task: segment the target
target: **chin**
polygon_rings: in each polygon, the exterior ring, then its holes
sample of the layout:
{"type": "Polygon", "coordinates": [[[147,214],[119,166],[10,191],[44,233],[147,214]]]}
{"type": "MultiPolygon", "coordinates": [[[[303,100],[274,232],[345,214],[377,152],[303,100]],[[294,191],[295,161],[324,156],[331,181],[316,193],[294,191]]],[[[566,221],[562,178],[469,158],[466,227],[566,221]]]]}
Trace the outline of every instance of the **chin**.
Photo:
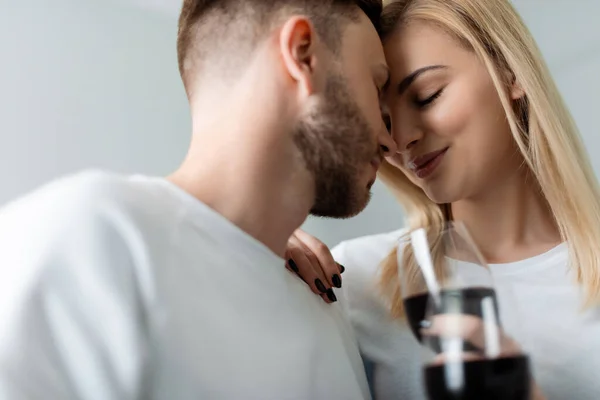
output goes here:
{"type": "Polygon", "coordinates": [[[436,187],[432,185],[428,185],[427,187],[422,187],[423,191],[430,200],[437,204],[447,204],[452,203],[460,199],[460,196],[453,192],[454,191],[445,190],[445,188],[436,187]]]}
{"type": "MultiPolygon", "coordinates": [[[[369,188],[365,186],[362,186],[356,190],[354,195],[345,203],[343,208],[345,212],[340,212],[337,217],[342,219],[355,217],[366,209],[371,199],[371,192],[369,188]]],[[[340,211],[343,209],[340,207],[340,211]]]]}
{"type": "Polygon", "coordinates": [[[327,201],[320,201],[315,204],[309,213],[314,216],[341,219],[351,218],[361,213],[366,207],[370,201],[371,197],[371,193],[365,184],[361,186],[356,186],[354,190],[346,191],[327,198],[327,201]]]}
{"type": "Polygon", "coordinates": [[[348,218],[353,217],[359,214],[364,211],[370,202],[372,194],[370,190],[370,188],[363,190],[363,194],[359,201],[356,202],[353,210],[348,210],[351,211],[347,217],[348,218]]]}

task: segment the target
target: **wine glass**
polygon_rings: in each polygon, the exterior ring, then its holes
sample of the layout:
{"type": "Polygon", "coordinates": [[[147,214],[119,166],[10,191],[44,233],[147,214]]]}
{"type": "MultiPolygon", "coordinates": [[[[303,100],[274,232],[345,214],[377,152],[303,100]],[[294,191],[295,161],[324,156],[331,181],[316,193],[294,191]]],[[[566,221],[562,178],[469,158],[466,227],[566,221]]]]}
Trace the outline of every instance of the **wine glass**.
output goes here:
{"type": "Polygon", "coordinates": [[[491,273],[463,223],[449,221],[442,229],[422,228],[410,232],[400,240],[398,247],[398,261],[404,309],[407,320],[417,340],[421,343],[424,367],[423,375],[426,391],[430,400],[450,400],[477,399],[500,400],[525,400],[529,398],[531,382],[528,357],[519,346],[504,330],[501,323],[498,303],[491,273]]]}

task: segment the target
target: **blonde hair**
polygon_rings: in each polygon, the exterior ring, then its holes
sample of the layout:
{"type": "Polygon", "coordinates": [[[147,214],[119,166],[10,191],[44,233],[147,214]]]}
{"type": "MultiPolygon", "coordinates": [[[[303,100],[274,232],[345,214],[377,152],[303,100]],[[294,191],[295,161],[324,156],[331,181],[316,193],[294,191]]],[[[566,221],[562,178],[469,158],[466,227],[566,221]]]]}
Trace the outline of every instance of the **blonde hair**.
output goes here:
{"type": "MultiPolygon", "coordinates": [[[[596,178],[575,124],[555,84],[532,36],[520,17],[508,0],[394,0],[384,2],[383,21],[384,38],[404,23],[417,20],[434,24],[444,29],[473,51],[488,70],[500,98],[513,136],[552,213],[563,240],[567,242],[570,256],[570,266],[575,272],[577,283],[582,286],[585,294],[584,306],[589,307],[599,302],[600,298],[600,215],[600,192],[596,178]],[[509,84],[516,81],[525,94],[522,100],[513,103],[508,92],[509,84]]],[[[425,227],[435,251],[441,251],[435,246],[449,214],[449,206],[435,204],[397,168],[386,163],[380,173],[380,178],[393,192],[405,210],[409,229],[425,227]]],[[[396,317],[405,316],[399,284],[397,254],[395,250],[382,264],[381,283],[384,293],[391,302],[392,314],[396,317]]],[[[408,248],[402,255],[402,269],[409,275],[414,275],[417,267],[408,248]]]]}

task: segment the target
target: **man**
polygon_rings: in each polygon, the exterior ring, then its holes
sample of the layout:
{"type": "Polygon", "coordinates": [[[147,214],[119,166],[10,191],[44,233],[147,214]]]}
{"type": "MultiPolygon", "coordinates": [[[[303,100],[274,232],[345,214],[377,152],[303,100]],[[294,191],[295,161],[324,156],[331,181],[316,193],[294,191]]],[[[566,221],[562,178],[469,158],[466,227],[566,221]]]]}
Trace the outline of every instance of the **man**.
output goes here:
{"type": "Polygon", "coordinates": [[[369,397],[360,359],[349,329],[338,308],[325,304],[283,267],[286,242],[309,214],[336,217],[352,216],[365,208],[378,165],[385,153],[396,151],[379,114],[378,91],[386,82],[388,73],[375,26],[382,6],[379,1],[341,0],[184,0],[177,41],[180,70],[191,107],[193,135],[189,153],[179,169],[167,179],[86,172],[57,181],[9,205],[0,214],[0,398],[83,399],[356,399],[369,397]]]}

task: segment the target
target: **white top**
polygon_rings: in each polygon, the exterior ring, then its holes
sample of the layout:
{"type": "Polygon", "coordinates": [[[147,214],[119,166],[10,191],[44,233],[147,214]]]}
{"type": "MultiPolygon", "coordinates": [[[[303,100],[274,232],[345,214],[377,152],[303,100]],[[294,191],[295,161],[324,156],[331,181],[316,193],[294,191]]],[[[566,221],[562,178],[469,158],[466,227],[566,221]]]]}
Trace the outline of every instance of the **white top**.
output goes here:
{"type": "Polygon", "coordinates": [[[338,305],[328,306],[302,282],[284,268],[284,261],[224,218],[164,179],[120,176],[99,172],[85,172],[50,184],[0,210],[0,399],[179,399],[298,399],[361,399],[370,398],[363,367],[351,329],[338,305]]]}
{"type": "MultiPolygon", "coordinates": [[[[549,400],[600,400],[600,309],[581,311],[581,294],[568,270],[568,249],[566,244],[562,244],[546,253],[526,260],[508,264],[490,265],[499,302],[501,320],[508,333],[520,343],[531,357],[535,379],[549,400]]],[[[366,363],[371,366],[368,372],[376,400],[390,399],[419,400],[425,399],[421,376],[421,359],[419,353],[419,345],[405,322],[391,319],[377,288],[378,267],[396,244],[397,239],[403,234],[401,230],[390,233],[364,237],[341,243],[333,251],[335,259],[345,267],[344,288],[348,312],[359,342],[359,346],[366,363]]]]}

